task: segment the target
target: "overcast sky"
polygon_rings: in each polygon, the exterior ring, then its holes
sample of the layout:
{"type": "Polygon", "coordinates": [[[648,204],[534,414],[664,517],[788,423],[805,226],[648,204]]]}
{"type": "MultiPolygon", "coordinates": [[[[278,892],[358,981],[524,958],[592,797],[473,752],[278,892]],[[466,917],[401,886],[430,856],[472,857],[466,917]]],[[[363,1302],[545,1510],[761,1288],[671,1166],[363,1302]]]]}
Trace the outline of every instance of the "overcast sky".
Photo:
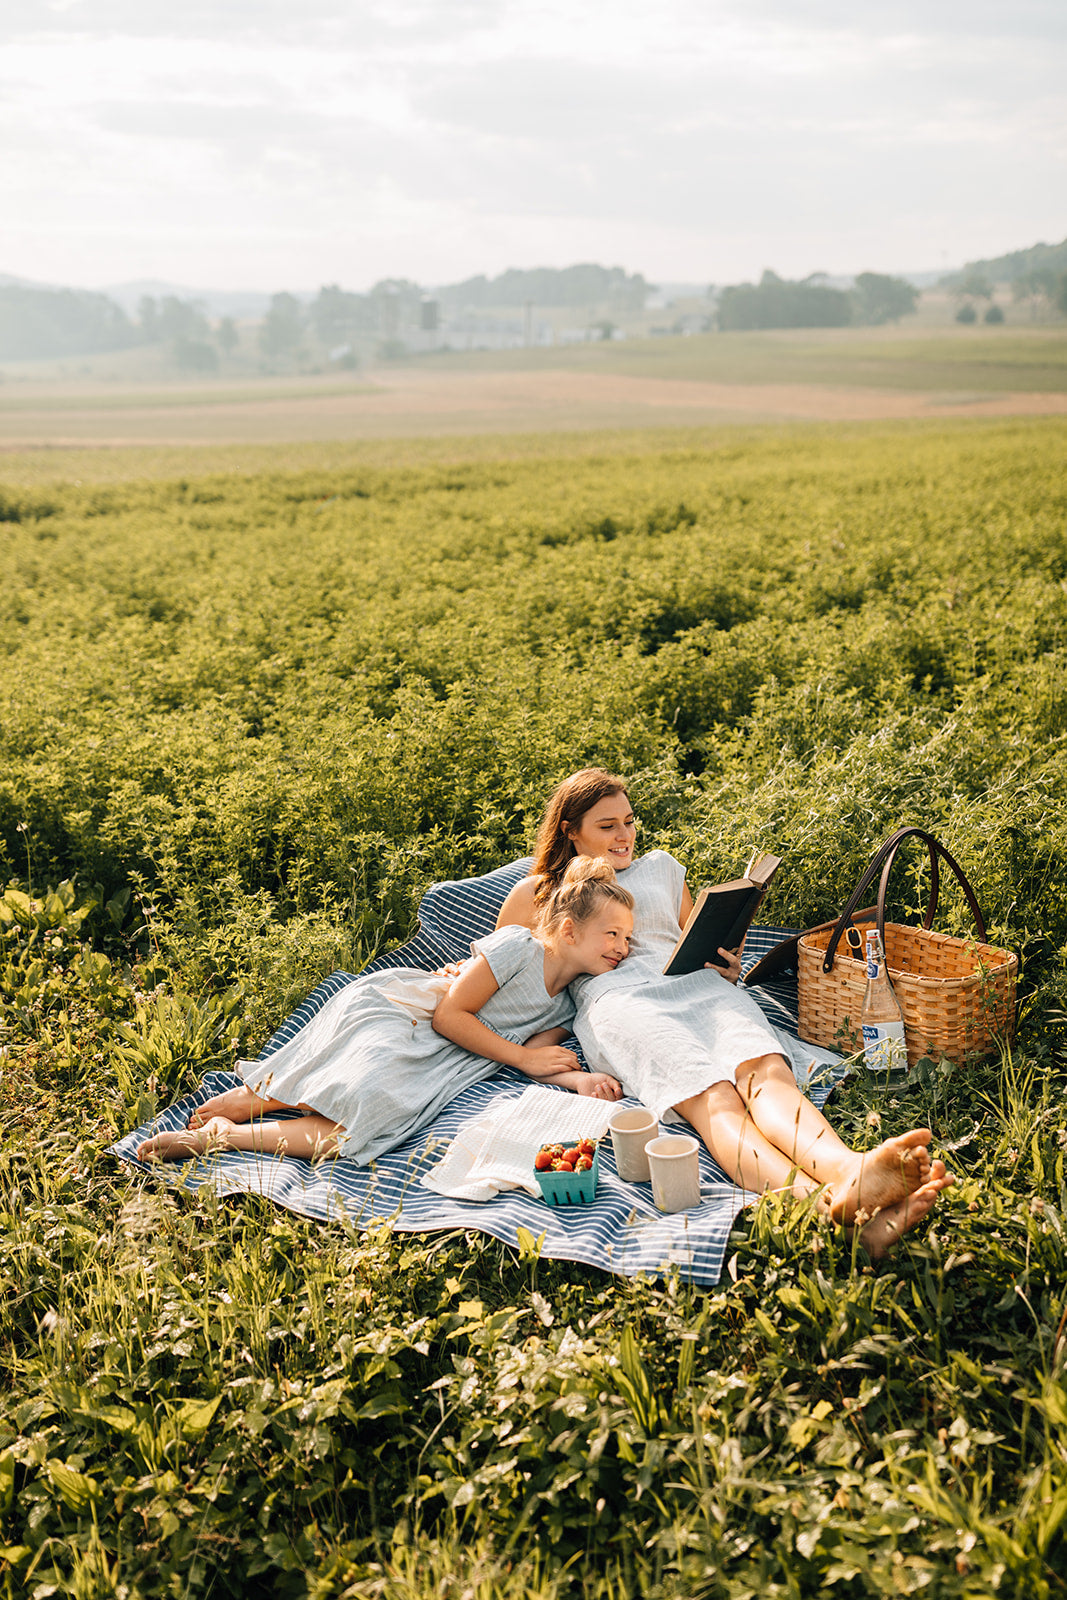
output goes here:
{"type": "Polygon", "coordinates": [[[426,286],[513,267],[597,261],[663,280],[738,282],[770,266],[786,275],[937,268],[1067,235],[1067,7],[1062,0],[624,0],[162,0],[5,0],[0,11],[0,205],[3,217],[0,271],[45,281],[95,286],[148,277],[207,288],[313,289],[326,281],[361,290],[383,276],[407,276],[426,286]]]}

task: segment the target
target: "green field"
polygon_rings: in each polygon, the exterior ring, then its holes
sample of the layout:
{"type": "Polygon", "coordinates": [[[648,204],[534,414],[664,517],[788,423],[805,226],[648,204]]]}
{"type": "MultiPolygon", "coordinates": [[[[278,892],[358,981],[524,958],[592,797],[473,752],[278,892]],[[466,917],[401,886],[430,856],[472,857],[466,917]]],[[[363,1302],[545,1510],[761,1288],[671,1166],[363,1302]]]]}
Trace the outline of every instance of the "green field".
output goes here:
{"type": "Polygon", "coordinates": [[[214,379],[168,381],[165,369],[112,366],[102,357],[75,373],[48,362],[9,370],[0,377],[0,461],[11,481],[26,482],[28,473],[82,479],[137,477],[145,450],[169,451],[174,474],[211,470],[227,471],[262,446],[267,465],[416,459],[393,454],[398,438],[425,439],[432,460],[435,440],[464,438],[457,456],[469,459],[547,449],[538,436],[589,432],[593,448],[619,449],[613,434],[669,430],[681,448],[724,427],[827,424],[850,429],[872,421],[938,422],[963,417],[1063,415],[1067,401],[1067,324],[1011,324],[998,328],[931,327],[711,334],[487,352],[444,351],[375,365],[353,379],[312,371],[279,375],[234,373],[214,379]],[[77,450],[110,460],[74,459],[77,450]],[[516,442],[487,445],[490,434],[516,442]],[[319,443],[332,449],[300,455],[319,443]]]}
{"type": "Polygon", "coordinates": [[[492,352],[443,351],[421,358],[421,364],[463,371],[574,369],[596,373],[741,384],[790,383],[928,391],[1000,391],[1063,392],[1067,387],[1067,326],[937,328],[915,334],[906,328],[801,330],[694,335],[492,352]]]}
{"type": "MultiPolygon", "coordinates": [[[[138,406],[155,409],[237,405],[276,399],[288,402],[332,396],[360,395],[374,392],[373,383],[338,380],[298,380],[264,378],[235,386],[231,384],[177,383],[156,386],[142,385],[134,391],[138,406]]],[[[6,392],[0,388],[0,413],[16,412],[26,407],[28,394],[34,409],[58,412],[84,409],[87,403],[86,386],[68,381],[65,385],[50,383],[39,386],[14,385],[6,392]]],[[[127,409],[131,403],[131,390],[127,387],[115,389],[94,388],[89,397],[92,408],[105,411],[127,409]]]]}
{"type": "MultiPolygon", "coordinates": [[[[43,452],[0,459],[0,969],[0,1282],[0,1595],[24,1595],[589,1600],[838,1596],[1054,1597],[1067,1592],[1065,1042],[1067,1015],[1067,423],[1054,420],[630,434],[189,451],[43,452]],[[740,1220],[716,1289],[615,1279],[467,1235],[397,1238],[308,1223],[262,1205],[166,1195],[129,1177],[103,1153],[107,1143],[214,1068],[254,1051],[319,978],[406,937],[428,882],[482,871],[525,851],[543,801],[561,774],[592,761],[632,774],[643,848],[669,847],[699,881],[733,875],[756,845],[783,855],[767,920],[810,923],[836,908],[878,839],[901,821],[922,821],[964,862],[995,938],[1023,954],[1016,1047],[965,1070],[930,1061],[901,1103],[857,1080],[830,1112],[851,1143],[927,1122],[959,1179],[928,1224],[876,1268],[809,1209],[772,1198],[740,1220]]],[[[925,899],[918,864],[893,889],[902,914],[925,899]]],[[[967,907],[949,886],[939,925],[968,933],[967,907]]]]}

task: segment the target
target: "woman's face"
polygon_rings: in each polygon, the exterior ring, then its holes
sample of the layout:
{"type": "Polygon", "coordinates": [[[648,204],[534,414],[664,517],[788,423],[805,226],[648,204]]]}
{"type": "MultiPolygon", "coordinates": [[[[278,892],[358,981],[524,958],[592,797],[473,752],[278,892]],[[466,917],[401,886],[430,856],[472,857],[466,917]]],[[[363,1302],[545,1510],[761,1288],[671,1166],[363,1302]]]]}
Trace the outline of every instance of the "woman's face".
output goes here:
{"type": "Polygon", "coordinates": [[[636,832],[635,817],[626,794],[622,791],[604,797],[585,813],[578,824],[567,827],[566,833],[577,855],[605,859],[617,870],[623,870],[632,864],[636,832]]]}

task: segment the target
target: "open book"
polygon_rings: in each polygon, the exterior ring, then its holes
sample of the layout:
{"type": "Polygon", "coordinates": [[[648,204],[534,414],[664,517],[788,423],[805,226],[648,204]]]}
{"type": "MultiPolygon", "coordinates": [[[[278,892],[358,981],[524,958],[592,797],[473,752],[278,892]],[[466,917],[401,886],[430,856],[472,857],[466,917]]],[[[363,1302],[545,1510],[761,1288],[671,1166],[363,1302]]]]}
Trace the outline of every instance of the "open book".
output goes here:
{"type": "Polygon", "coordinates": [[[751,860],[742,878],[702,889],[696,900],[693,911],[680,938],[663,970],[666,975],[683,975],[700,970],[708,963],[721,966],[720,948],[735,951],[740,948],[781,858],[768,854],[756,854],[751,860]]]}

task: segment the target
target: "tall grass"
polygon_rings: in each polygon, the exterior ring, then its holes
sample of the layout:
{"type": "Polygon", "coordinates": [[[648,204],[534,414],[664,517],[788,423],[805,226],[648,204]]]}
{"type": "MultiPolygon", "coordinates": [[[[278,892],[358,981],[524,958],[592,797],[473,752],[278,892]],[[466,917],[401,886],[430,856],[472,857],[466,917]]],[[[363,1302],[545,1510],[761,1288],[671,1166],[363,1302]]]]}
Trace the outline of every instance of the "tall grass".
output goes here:
{"type": "MultiPolygon", "coordinates": [[[[0,897],[0,1594],[110,1596],[650,1597],[1057,1596],[1066,1589],[1067,1429],[1064,1120],[1067,556],[1063,519],[1065,429],[1044,425],[739,439],[730,447],[462,462],[120,484],[7,487],[0,536],[0,869],[10,884],[0,897]],[[855,1145],[925,1122],[959,1177],[929,1222],[877,1268],[808,1208],[773,1197],[742,1219],[716,1288],[614,1278],[463,1232],[419,1239],[302,1221],[259,1200],[165,1193],[132,1179],[103,1153],[113,1136],[212,1067],[253,1051],[318,978],[408,934],[428,881],[483,870],[524,851],[546,792],[563,772],[590,760],[631,772],[645,843],[673,849],[700,879],[731,875],[757,843],[785,855],[767,916],[799,924],[834,909],[878,838],[901,820],[928,822],[967,867],[996,936],[1024,953],[1020,1038],[1001,1058],[964,1070],[926,1062],[902,1101],[858,1080],[831,1107],[836,1127],[855,1145]]],[[[898,911],[924,904],[924,867],[912,859],[892,887],[898,911]]],[[[967,908],[948,886],[939,925],[967,932],[967,908]]]]}

